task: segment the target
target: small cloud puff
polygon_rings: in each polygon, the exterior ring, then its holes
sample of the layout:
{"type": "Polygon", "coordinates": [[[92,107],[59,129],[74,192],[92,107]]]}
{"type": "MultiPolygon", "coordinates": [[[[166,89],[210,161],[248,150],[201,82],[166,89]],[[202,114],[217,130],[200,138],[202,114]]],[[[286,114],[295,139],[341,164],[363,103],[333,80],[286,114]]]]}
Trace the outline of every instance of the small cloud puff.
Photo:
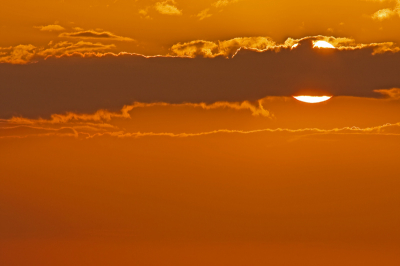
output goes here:
{"type": "Polygon", "coordinates": [[[199,20],[203,20],[204,19],[212,16],[212,15],[208,13],[210,9],[208,8],[203,10],[197,14],[197,17],[199,17],[199,20]]]}
{"type": "Polygon", "coordinates": [[[148,11],[149,7],[148,7],[144,9],[140,9],[138,13],[140,14],[142,18],[151,19],[153,19],[148,15],[148,11]]]}
{"type": "Polygon", "coordinates": [[[48,25],[46,26],[35,26],[34,28],[40,29],[42,31],[61,31],[65,30],[65,28],[59,25],[48,25]]]}
{"type": "Polygon", "coordinates": [[[154,7],[160,14],[169,15],[182,15],[182,10],[180,10],[175,6],[176,4],[177,3],[173,0],[168,0],[161,2],[157,2],[154,7]]]}
{"type": "MultiPolygon", "coordinates": [[[[382,21],[393,17],[397,15],[400,17],[400,0],[396,0],[396,6],[393,8],[387,8],[379,10],[372,15],[372,19],[382,21]]],[[[379,2],[383,2],[385,0],[378,0],[379,2]]]]}
{"type": "Polygon", "coordinates": [[[391,9],[387,8],[385,9],[380,10],[376,12],[372,15],[372,17],[373,19],[382,21],[383,20],[387,19],[396,15],[397,13],[397,12],[391,9]]]}

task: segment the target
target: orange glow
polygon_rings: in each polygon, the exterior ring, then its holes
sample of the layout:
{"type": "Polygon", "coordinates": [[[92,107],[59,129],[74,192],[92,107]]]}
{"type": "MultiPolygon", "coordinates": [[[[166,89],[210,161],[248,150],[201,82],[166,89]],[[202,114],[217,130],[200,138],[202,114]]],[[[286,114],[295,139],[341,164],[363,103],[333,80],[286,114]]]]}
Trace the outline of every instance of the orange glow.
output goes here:
{"type": "Polygon", "coordinates": [[[16,0],[0,1],[0,266],[127,266],[218,266],[269,265],[292,266],[400,266],[400,166],[400,23],[400,0],[271,1],[261,0],[16,0]]]}
{"type": "Polygon", "coordinates": [[[333,97],[331,96],[293,96],[295,99],[303,102],[310,103],[316,103],[323,102],[328,100],[333,97]]]}
{"type": "Polygon", "coordinates": [[[334,48],[332,49],[336,48],[331,44],[325,41],[318,41],[316,42],[315,42],[313,47],[316,48],[314,47],[321,48],[334,48]]]}

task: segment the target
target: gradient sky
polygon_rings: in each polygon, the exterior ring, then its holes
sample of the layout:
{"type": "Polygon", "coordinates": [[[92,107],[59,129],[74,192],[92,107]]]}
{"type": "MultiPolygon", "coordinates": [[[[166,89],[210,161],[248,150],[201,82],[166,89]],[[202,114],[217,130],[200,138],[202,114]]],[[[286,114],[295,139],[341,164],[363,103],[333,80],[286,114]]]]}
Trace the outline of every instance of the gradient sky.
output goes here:
{"type": "Polygon", "coordinates": [[[374,265],[397,266],[400,262],[400,198],[399,194],[400,120],[400,2],[386,0],[308,1],[214,0],[209,1],[173,0],[159,1],[97,0],[23,1],[0,2],[0,265],[61,265],[147,265],[200,266],[279,265],[283,266],[318,265],[374,265]],[[333,96],[330,100],[315,104],[296,101],[294,95],[333,96]],[[326,41],[336,48],[314,48],[316,41],[326,41]]]}

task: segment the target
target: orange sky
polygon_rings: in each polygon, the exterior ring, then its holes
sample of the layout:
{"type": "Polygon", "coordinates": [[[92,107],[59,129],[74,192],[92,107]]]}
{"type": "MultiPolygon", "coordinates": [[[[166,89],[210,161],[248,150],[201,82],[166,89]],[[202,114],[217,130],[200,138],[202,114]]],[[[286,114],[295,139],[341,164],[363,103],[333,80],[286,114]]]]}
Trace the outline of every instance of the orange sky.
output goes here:
{"type": "Polygon", "coordinates": [[[67,38],[65,34],[82,31],[110,32],[116,36],[125,37],[125,40],[115,38],[103,39],[94,37],[85,41],[95,43],[114,44],[115,48],[106,50],[134,52],[149,55],[169,53],[171,46],[177,43],[198,40],[221,41],[239,37],[270,37],[278,43],[284,42],[288,37],[299,38],[307,36],[320,35],[352,38],[361,43],[384,42],[399,42],[399,7],[397,1],[374,1],[350,0],[322,1],[308,0],[299,2],[294,0],[276,1],[248,0],[174,1],[140,0],[136,1],[120,0],[101,0],[79,1],[72,0],[54,1],[47,0],[35,1],[25,1],[18,0],[0,3],[0,26],[2,34],[0,45],[4,47],[32,44],[36,47],[49,47],[50,40],[54,44],[65,41],[75,43],[84,39],[80,38],[67,38]]]}
{"type": "Polygon", "coordinates": [[[183,265],[283,265],[287,266],[312,265],[378,265],[397,266],[400,262],[399,166],[400,108],[400,1],[343,1],[179,0],[155,1],[102,0],[24,1],[0,2],[0,265],[86,265],[183,265]],[[301,94],[334,96],[325,102],[312,104],[298,101],[291,96],[301,94]],[[336,48],[314,48],[315,41],[326,41],[336,48]]]}

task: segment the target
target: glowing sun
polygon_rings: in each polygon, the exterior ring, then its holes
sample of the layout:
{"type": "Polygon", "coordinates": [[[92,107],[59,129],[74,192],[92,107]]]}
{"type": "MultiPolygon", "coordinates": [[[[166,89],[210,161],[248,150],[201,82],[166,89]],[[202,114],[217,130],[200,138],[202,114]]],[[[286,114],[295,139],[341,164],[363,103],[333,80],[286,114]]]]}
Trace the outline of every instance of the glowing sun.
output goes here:
{"type": "Polygon", "coordinates": [[[303,96],[293,96],[295,99],[303,102],[310,103],[316,103],[323,102],[328,100],[333,97],[331,96],[307,96],[301,95],[303,96]]]}
{"type": "Polygon", "coordinates": [[[316,48],[314,47],[321,48],[334,48],[332,49],[336,48],[331,44],[325,41],[318,41],[316,42],[315,42],[313,47],[316,48]]]}

